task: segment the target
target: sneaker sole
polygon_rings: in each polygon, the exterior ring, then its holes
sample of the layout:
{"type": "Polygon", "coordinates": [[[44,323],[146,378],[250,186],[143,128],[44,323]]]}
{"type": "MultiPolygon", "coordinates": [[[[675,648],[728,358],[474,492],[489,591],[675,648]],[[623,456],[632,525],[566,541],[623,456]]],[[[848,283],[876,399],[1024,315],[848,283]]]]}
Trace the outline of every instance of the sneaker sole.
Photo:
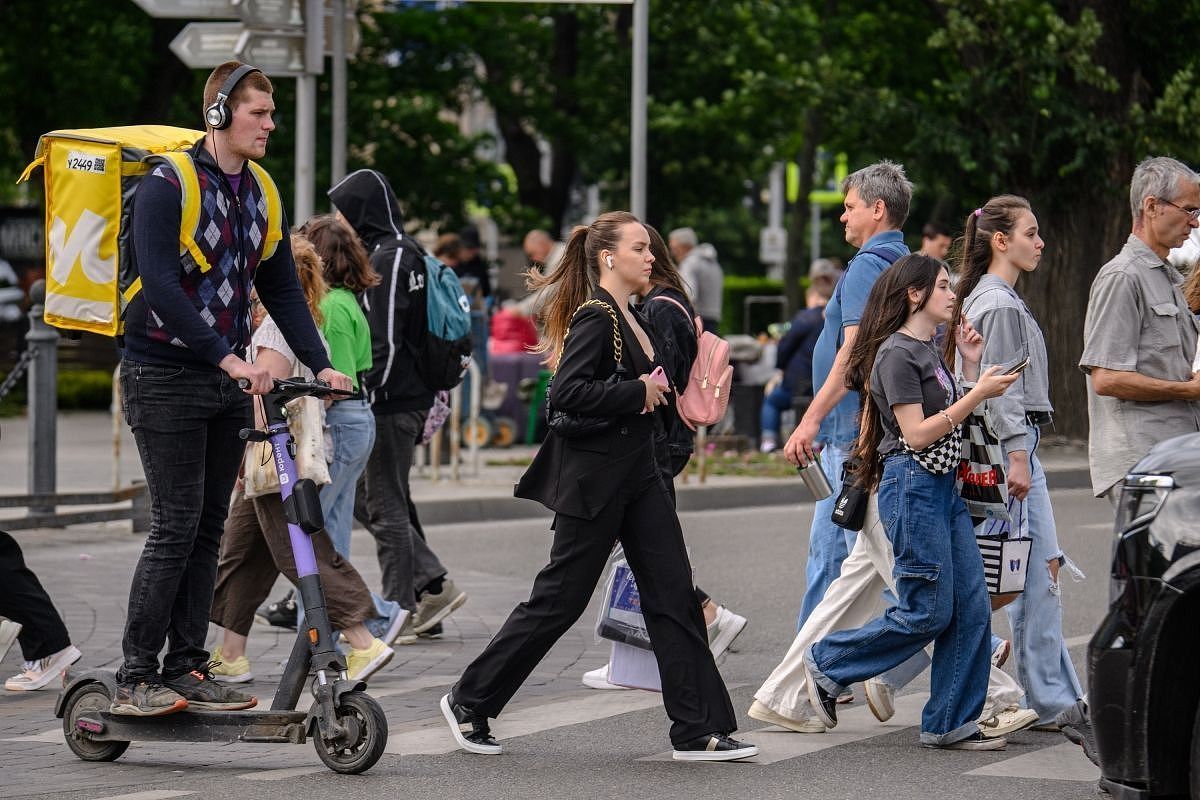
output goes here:
{"type": "Polygon", "coordinates": [[[225,675],[213,673],[212,678],[221,683],[237,684],[250,682],[254,680],[254,676],[252,672],[249,672],[237,675],[225,675]]]}
{"type": "Polygon", "coordinates": [[[195,711],[236,711],[245,710],[257,706],[257,698],[250,698],[249,701],[241,702],[228,702],[188,701],[187,709],[195,711]]]}
{"type": "Polygon", "coordinates": [[[734,761],[753,757],[759,755],[759,749],[756,745],[727,751],[673,751],[672,756],[673,760],[689,762],[711,762],[734,761]]]}
{"type": "Polygon", "coordinates": [[[811,719],[803,721],[796,720],[780,715],[758,701],[755,701],[746,713],[751,718],[795,732],[805,734],[825,733],[827,729],[821,721],[811,719]]]}
{"type": "Polygon", "coordinates": [[[615,684],[610,681],[603,679],[592,678],[585,674],[581,679],[582,684],[589,688],[599,690],[631,690],[630,687],[615,684]]]}
{"type": "Polygon", "coordinates": [[[459,747],[468,752],[484,755],[497,755],[502,753],[502,747],[498,745],[491,746],[487,745],[481,745],[471,742],[464,737],[458,727],[458,723],[449,704],[449,694],[442,697],[439,703],[440,710],[449,727],[453,737],[459,747]]]}
{"type": "Polygon", "coordinates": [[[38,690],[46,686],[56,679],[61,678],[67,669],[81,659],[83,653],[71,645],[68,653],[62,658],[50,664],[40,678],[27,682],[6,681],[5,688],[11,691],[33,691],[38,690]]]}
{"type": "Polygon", "coordinates": [[[835,728],[837,723],[836,718],[831,718],[824,709],[820,701],[817,690],[817,685],[806,659],[802,661],[802,665],[805,677],[806,688],[810,703],[817,718],[829,729],[835,728]]]}
{"type": "Polygon", "coordinates": [[[350,680],[366,681],[375,673],[381,669],[391,661],[395,654],[391,647],[386,647],[384,651],[369,662],[367,664],[360,673],[349,677],[350,680]]]}
{"type": "Polygon", "coordinates": [[[957,742],[945,745],[925,744],[923,746],[929,749],[955,751],[993,751],[1006,749],[1007,743],[1006,739],[1001,737],[997,738],[989,738],[982,741],[965,741],[957,742]]]}
{"type": "Polygon", "coordinates": [[[463,605],[467,601],[468,597],[465,592],[460,592],[457,596],[444,606],[439,609],[429,620],[424,621],[419,625],[414,625],[414,633],[419,634],[429,630],[463,605]]]}
{"type": "Polygon", "coordinates": [[[396,619],[386,632],[384,636],[379,637],[385,644],[390,645],[394,643],[399,637],[401,629],[411,613],[406,609],[401,609],[396,619]]]}
{"type": "Polygon", "coordinates": [[[886,722],[894,716],[894,705],[887,702],[886,693],[880,690],[876,682],[870,680],[864,683],[867,706],[879,722],[886,722]]]}
{"type": "Polygon", "coordinates": [[[743,632],[749,622],[744,618],[740,618],[740,621],[736,621],[731,625],[724,629],[719,630],[718,637],[710,644],[710,649],[715,659],[723,655],[729,648],[735,639],[743,632]]]}
{"type": "Polygon", "coordinates": [[[186,699],[180,698],[172,706],[149,709],[144,709],[138,706],[123,704],[112,704],[109,709],[110,714],[121,716],[146,717],[162,716],[187,710],[189,705],[186,699]]]}

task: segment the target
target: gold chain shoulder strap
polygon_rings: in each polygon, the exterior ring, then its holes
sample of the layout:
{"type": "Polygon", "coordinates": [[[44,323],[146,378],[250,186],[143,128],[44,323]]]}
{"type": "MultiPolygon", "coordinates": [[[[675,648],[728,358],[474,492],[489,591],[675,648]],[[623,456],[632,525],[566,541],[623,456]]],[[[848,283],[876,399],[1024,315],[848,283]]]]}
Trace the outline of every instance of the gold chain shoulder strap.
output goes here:
{"type": "MultiPolygon", "coordinates": [[[[572,317],[585,307],[591,305],[597,306],[602,308],[607,312],[611,319],[613,324],[613,338],[614,356],[615,362],[619,365],[621,361],[623,350],[623,340],[621,336],[618,320],[615,310],[605,301],[593,298],[582,303],[573,314],[572,317]]],[[[566,340],[570,333],[569,325],[564,335],[564,347],[566,340]]]]}

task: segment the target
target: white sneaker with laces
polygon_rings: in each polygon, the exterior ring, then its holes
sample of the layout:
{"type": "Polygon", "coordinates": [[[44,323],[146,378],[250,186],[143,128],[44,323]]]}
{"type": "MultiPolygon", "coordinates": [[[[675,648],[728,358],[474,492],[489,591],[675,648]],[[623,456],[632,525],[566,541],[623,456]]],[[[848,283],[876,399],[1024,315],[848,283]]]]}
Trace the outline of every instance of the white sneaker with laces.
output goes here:
{"type": "Polygon", "coordinates": [[[5,689],[12,691],[31,691],[39,689],[47,685],[64,674],[69,666],[81,658],[82,653],[72,645],[52,655],[30,662],[23,662],[23,673],[6,680],[5,689]]]}
{"type": "Polygon", "coordinates": [[[590,688],[604,690],[625,690],[629,688],[609,682],[609,664],[605,664],[603,667],[593,670],[584,673],[581,680],[584,685],[590,688]]]}
{"type": "Polygon", "coordinates": [[[1011,734],[1031,727],[1037,724],[1039,717],[1035,711],[1013,705],[993,716],[983,720],[978,723],[980,731],[985,738],[990,739],[1001,738],[1011,734]]]}
{"type": "Polygon", "coordinates": [[[894,716],[895,710],[894,705],[895,689],[876,678],[869,678],[864,684],[867,703],[873,715],[881,722],[886,722],[894,716]]]}
{"type": "Polygon", "coordinates": [[[733,641],[737,638],[747,625],[747,619],[730,611],[723,606],[718,606],[714,621],[707,626],[707,630],[710,647],[714,659],[718,658],[728,650],[733,641]]]}
{"type": "Polygon", "coordinates": [[[754,700],[746,715],[751,718],[799,733],[826,733],[826,726],[819,719],[814,716],[798,719],[783,716],[761,702],[754,700]]]}

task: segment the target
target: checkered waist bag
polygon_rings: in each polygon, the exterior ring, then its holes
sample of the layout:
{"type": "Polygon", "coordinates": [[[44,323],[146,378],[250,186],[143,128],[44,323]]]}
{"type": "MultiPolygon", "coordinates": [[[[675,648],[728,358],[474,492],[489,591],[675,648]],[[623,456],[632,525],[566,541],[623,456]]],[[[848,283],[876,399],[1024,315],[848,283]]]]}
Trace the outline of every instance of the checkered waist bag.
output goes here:
{"type": "Polygon", "coordinates": [[[956,471],[959,467],[963,457],[962,433],[961,426],[955,426],[950,432],[923,449],[917,450],[909,446],[902,436],[899,440],[906,452],[913,456],[922,467],[929,472],[936,475],[943,475],[956,471]]]}

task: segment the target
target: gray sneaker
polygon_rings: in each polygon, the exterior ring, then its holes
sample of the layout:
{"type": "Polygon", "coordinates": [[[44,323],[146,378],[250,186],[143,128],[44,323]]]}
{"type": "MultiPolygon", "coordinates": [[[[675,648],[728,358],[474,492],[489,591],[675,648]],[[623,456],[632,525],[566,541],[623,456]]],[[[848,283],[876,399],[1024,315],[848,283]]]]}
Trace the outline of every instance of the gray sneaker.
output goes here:
{"type": "Polygon", "coordinates": [[[463,605],[468,599],[466,593],[459,590],[449,578],[443,580],[442,590],[438,593],[426,592],[419,600],[413,619],[413,632],[417,634],[426,632],[463,605]]]}
{"type": "Polygon", "coordinates": [[[188,702],[179,693],[158,683],[152,683],[143,681],[132,685],[118,685],[109,710],[114,715],[146,717],[169,714],[184,710],[188,707],[188,702]]]}
{"type": "Polygon", "coordinates": [[[212,665],[208,664],[201,668],[170,679],[164,679],[165,686],[182,696],[186,700],[189,709],[233,711],[251,708],[257,704],[256,697],[245,694],[213,679],[210,670],[212,665]]]}

